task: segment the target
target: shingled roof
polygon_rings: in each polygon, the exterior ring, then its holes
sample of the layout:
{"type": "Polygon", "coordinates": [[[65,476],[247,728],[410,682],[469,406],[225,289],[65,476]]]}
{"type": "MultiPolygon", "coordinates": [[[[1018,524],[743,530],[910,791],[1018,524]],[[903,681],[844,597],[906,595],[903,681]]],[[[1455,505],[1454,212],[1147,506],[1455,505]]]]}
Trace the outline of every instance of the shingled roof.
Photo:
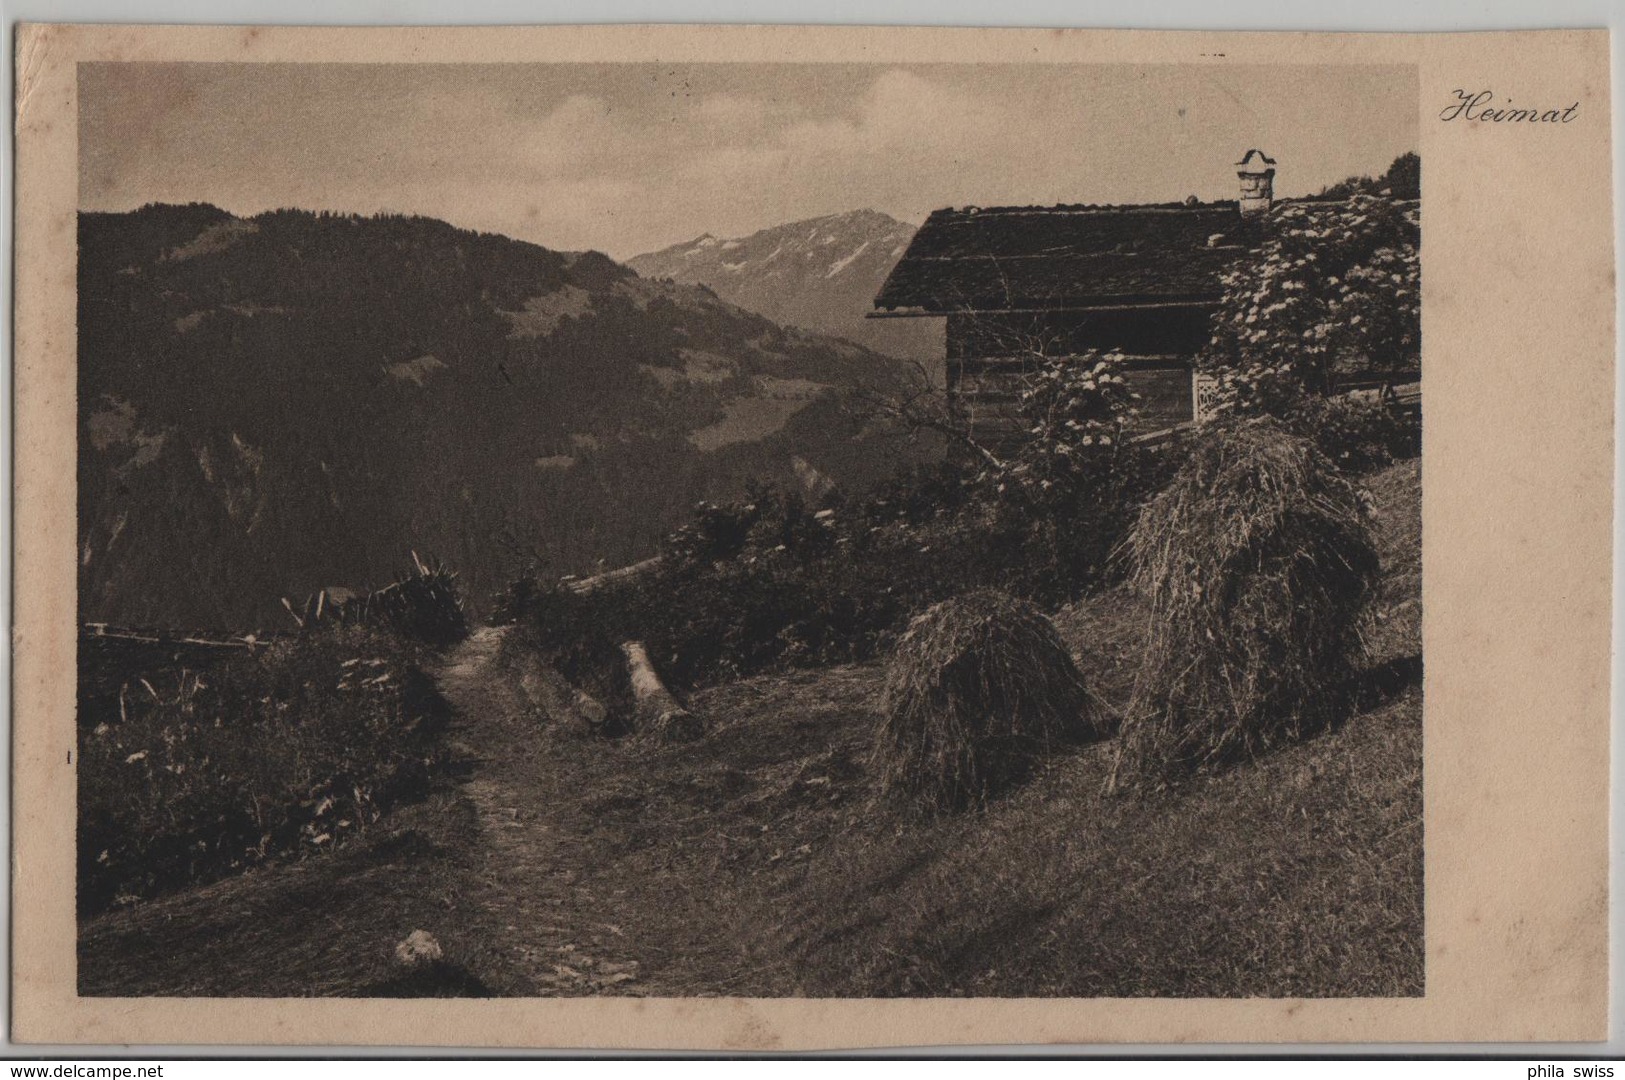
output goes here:
{"type": "Polygon", "coordinates": [[[944,314],[957,311],[1047,310],[1162,303],[1211,303],[1221,298],[1221,274],[1251,245],[1257,224],[1240,213],[1235,201],[1195,205],[1081,206],[938,209],[923,224],[875,299],[879,314],[944,314]]]}

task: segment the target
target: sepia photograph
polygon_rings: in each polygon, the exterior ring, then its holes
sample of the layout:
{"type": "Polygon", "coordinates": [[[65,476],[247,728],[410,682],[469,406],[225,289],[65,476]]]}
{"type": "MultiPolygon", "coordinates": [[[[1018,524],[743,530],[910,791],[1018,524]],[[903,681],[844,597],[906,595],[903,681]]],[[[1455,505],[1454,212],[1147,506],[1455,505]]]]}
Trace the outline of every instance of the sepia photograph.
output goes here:
{"type": "Polygon", "coordinates": [[[1424,995],[1421,164],[1415,65],[741,62],[720,63],[80,63],[77,72],[77,993],[83,997],[1386,998],[1424,995]]]}

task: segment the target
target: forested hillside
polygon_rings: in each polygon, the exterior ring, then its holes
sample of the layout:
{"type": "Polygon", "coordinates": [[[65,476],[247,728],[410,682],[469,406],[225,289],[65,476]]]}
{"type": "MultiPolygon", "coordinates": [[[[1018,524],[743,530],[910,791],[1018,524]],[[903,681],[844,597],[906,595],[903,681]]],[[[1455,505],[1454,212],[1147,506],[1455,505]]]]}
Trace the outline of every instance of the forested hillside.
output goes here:
{"type": "Polygon", "coordinates": [[[198,204],[81,215],[79,287],[79,539],[81,616],[86,620],[244,629],[283,623],[279,597],[385,580],[417,550],[456,565],[475,610],[525,557],[541,557],[545,573],[583,572],[640,558],[700,499],[738,494],[748,477],[859,488],[898,467],[913,450],[848,407],[842,392],[895,379],[895,364],[858,346],[780,327],[694,286],[647,281],[598,253],[566,254],[421,218],[344,216],[284,210],[244,219],[198,204]]]}

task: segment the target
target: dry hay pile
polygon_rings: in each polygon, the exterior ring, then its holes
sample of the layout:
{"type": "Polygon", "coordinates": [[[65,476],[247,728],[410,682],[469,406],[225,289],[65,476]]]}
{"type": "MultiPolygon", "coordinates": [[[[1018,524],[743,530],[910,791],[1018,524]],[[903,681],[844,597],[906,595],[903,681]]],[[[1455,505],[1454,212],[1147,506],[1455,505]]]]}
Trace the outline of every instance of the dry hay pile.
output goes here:
{"type": "Polygon", "coordinates": [[[1020,778],[1036,756],[1055,743],[1098,735],[1101,721],[1081,673],[1049,619],[1030,604],[993,590],[979,590],[937,604],[914,619],[889,660],[880,723],[871,761],[883,791],[907,794],[936,809],[957,809],[980,802],[1020,778]]]}
{"type": "Polygon", "coordinates": [[[1144,662],[1124,726],[1118,762],[1140,777],[1166,778],[1209,764],[1246,758],[1279,743],[1304,737],[1334,721],[1347,705],[1363,605],[1378,579],[1378,560],[1363,498],[1309,442],[1289,434],[1271,419],[1228,421],[1206,431],[1170,485],[1143,509],[1125,544],[1133,586],[1149,600],[1149,632],[1144,662]]]}

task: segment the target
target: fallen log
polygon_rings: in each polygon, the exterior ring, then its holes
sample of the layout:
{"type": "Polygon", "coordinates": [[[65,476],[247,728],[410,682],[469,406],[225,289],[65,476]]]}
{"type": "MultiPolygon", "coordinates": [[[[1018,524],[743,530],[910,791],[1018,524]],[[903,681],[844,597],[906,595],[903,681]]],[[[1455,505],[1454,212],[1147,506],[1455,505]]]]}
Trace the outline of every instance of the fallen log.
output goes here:
{"type": "Polygon", "coordinates": [[[557,671],[531,649],[516,649],[510,663],[521,696],[532,711],[553,722],[572,725],[582,734],[597,735],[606,732],[609,719],[609,710],[590,694],[573,686],[557,671]]]}
{"type": "Polygon", "coordinates": [[[680,704],[665,686],[649,659],[643,642],[631,641],[622,645],[628,668],[630,686],[633,694],[635,731],[653,733],[665,741],[690,741],[703,735],[703,727],[699,719],[680,704]]]}
{"type": "Polygon", "coordinates": [[[663,557],[657,555],[630,565],[610,570],[585,578],[567,577],[561,580],[562,587],[575,594],[583,596],[588,595],[606,586],[638,579],[656,570],[663,565],[663,557]]]}

